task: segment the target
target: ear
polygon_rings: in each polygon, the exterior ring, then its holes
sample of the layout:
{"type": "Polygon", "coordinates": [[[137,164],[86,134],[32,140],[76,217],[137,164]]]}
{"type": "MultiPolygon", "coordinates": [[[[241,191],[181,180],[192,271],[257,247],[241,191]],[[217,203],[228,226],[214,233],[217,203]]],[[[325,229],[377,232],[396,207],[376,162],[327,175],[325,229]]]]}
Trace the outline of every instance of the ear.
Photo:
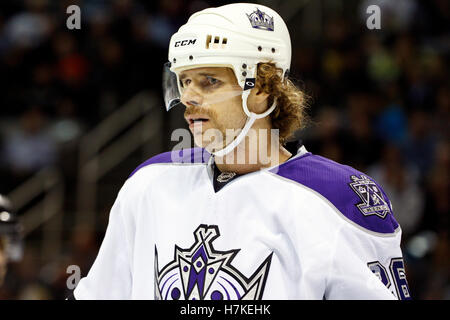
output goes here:
{"type": "Polygon", "coordinates": [[[270,95],[269,94],[262,91],[260,91],[256,88],[253,88],[250,92],[247,102],[248,107],[250,111],[257,113],[261,113],[267,110],[268,106],[268,99],[270,95]]]}
{"type": "Polygon", "coordinates": [[[260,80],[261,79],[257,78],[257,82],[255,87],[251,90],[250,96],[253,95],[255,95],[255,102],[258,104],[264,103],[269,97],[270,95],[263,90],[257,88],[261,86],[260,80]]]}

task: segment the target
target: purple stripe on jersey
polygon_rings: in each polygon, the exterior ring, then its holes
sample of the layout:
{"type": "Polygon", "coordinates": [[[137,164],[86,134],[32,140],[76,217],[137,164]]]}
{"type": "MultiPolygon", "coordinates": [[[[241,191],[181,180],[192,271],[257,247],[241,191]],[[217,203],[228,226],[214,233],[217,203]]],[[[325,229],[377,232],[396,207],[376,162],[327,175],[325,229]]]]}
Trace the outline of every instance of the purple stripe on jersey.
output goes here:
{"type": "Polygon", "coordinates": [[[172,282],[168,288],[168,289],[165,296],[165,299],[166,301],[171,288],[175,282],[179,280],[178,278],[176,279],[172,282]]]}
{"type": "Polygon", "coordinates": [[[230,300],[230,296],[227,289],[219,282],[217,283],[222,287],[225,292],[227,296],[227,300],[230,300]]]}
{"type": "Polygon", "coordinates": [[[149,165],[159,163],[207,163],[211,155],[203,148],[191,148],[189,149],[177,150],[160,154],[157,155],[147,160],[141,164],[130,174],[129,178],[135,174],[140,169],[149,165]]]}
{"type": "Polygon", "coordinates": [[[222,276],[219,277],[221,278],[230,284],[231,286],[234,290],[237,296],[237,300],[240,300],[241,297],[239,292],[238,289],[234,286],[232,282],[231,282],[227,279],[222,276]]]}
{"type": "Polygon", "coordinates": [[[177,275],[177,272],[176,272],[168,278],[166,280],[163,284],[161,288],[161,291],[163,291],[165,285],[173,276],[177,275]]]}
{"type": "Polygon", "coordinates": [[[351,167],[337,163],[331,160],[309,153],[280,165],[275,173],[281,176],[297,182],[307,187],[316,191],[327,199],[344,215],[349,219],[359,225],[371,231],[382,233],[392,233],[399,226],[392,214],[389,200],[383,190],[373,179],[351,167]]]}

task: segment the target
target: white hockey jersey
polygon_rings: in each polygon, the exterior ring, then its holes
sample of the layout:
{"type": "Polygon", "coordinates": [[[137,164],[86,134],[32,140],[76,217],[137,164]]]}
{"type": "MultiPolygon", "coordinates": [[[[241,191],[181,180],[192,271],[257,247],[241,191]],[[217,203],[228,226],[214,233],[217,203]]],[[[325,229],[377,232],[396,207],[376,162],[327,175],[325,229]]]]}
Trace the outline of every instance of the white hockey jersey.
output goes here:
{"type": "Polygon", "coordinates": [[[76,299],[184,299],[192,300],[325,299],[410,299],[400,244],[401,230],[393,215],[390,202],[380,186],[368,176],[352,168],[310,153],[302,147],[295,156],[278,166],[235,177],[219,190],[214,188],[214,159],[203,149],[197,148],[161,154],[150,159],[138,167],[124,184],[112,208],[106,234],[94,264],[86,277],[81,279],[73,294],[76,299]]]}

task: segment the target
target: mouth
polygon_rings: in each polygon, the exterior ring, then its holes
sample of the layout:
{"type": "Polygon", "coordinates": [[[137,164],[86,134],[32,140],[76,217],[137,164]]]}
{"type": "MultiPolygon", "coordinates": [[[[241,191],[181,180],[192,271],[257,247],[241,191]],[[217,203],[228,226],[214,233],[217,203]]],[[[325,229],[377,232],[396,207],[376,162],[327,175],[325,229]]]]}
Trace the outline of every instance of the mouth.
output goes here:
{"type": "Polygon", "coordinates": [[[194,125],[203,124],[209,121],[210,120],[206,117],[202,116],[193,115],[191,116],[186,117],[186,119],[189,125],[189,127],[193,127],[194,125]]]}

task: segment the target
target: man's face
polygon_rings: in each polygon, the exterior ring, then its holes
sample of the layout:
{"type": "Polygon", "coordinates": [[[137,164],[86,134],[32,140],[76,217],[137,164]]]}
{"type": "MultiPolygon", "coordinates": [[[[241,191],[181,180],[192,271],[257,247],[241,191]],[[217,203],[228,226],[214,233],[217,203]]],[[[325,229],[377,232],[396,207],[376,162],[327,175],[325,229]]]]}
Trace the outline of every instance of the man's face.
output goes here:
{"type": "Polygon", "coordinates": [[[242,108],[242,89],[239,85],[232,69],[224,67],[205,67],[187,70],[180,73],[179,77],[182,90],[181,102],[186,106],[185,118],[194,137],[194,140],[197,146],[220,149],[226,146],[214,136],[220,133],[222,139],[226,142],[232,141],[238,132],[228,137],[226,137],[227,129],[241,129],[245,124],[247,118],[242,108]]]}

